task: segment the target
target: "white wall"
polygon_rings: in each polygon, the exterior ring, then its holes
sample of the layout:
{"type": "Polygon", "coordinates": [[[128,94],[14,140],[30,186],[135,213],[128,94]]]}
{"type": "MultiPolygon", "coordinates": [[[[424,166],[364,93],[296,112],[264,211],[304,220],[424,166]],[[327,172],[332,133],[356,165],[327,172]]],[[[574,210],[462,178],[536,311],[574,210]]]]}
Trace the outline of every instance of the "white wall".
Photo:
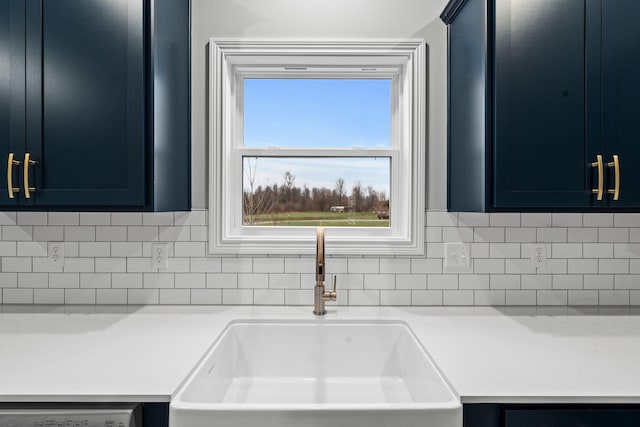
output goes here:
{"type": "Polygon", "coordinates": [[[380,39],[391,38],[402,39],[425,38],[429,48],[428,59],[429,63],[428,184],[427,207],[431,210],[442,210],[446,208],[446,27],[438,18],[447,1],[445,0],[192,0],[192,116],[193,186],[193,209],[207,208],[207,163],[207,46],[209,38],[307,38],[330,39],[380,39]]]}

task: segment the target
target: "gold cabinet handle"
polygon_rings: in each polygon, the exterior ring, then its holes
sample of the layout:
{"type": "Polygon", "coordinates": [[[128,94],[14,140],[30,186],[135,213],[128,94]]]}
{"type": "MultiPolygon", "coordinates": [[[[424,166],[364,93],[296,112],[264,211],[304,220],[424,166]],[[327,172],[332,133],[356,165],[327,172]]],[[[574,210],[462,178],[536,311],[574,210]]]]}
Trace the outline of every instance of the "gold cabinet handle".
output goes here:
{"type": "Polygon", "coordinates": [[[597,195],[596,198],[600,202],[603,198],[604,178],[603,163],[603,156],[598,153],[596,162],[592,162],[590,166],[598,168],[598,187],[595,189],[591,189],[592,193],[597,195]]]}
{"type": "Polygon", "coordinates": [[[10,199],[15,199],[14,193],[19,192],[19,187],[13,187],[13,166],[20,165],[20,161],[14,160],[14,153],[10,152],[8,157],[7,172],[7,183],[8,195],[10,199]]]}
{"type": "Polygon", "coordinates": [[[615,201],[619,200],[620,180],[620,174],[619,157],[616,153],[613,156],[613,161],[607,163],[607,167],[614,167],[614,188],[607,190],[608,194],[613,194],[613,200],[615,201]]]}
{"type": "Polygon", "coordinates": [[[34,187],[30,187],[29,182],[29,166],[38,163],[35,161],[30,159],[30,153],[26,153],[24,160],[24,175],[23,175],[25,194],[25,198],[27,199],[31,198],[31,192],[33,192],[37,189],[34,187]]]}

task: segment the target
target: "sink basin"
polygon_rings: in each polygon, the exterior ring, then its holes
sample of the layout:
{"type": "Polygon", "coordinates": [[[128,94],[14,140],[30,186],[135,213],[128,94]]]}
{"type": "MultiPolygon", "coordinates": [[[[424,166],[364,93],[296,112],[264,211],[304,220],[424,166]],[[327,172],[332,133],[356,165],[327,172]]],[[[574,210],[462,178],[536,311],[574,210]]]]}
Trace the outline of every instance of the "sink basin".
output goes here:
{"type": "Polygon", "coordinates": [[[234,426],[287,427],[347,426],[392,427],[426,426],[462,427],[462,409],[458,397],[437,369],[408,326],[399,322],[335,322],[322,320],[306,322],[237,321],[228,326],[172,399],[170,406],[170,427],[234,426]]]}

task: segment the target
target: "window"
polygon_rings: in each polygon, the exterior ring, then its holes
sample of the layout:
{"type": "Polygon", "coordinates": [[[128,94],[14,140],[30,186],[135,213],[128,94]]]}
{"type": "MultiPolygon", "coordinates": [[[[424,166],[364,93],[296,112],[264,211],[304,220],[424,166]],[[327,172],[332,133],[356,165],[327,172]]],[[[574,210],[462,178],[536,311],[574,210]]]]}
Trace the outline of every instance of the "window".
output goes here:
{"type": "Polygon", "coordinates": [[[327,228],[327,250],[334,254],[418,255],[424,253],[425,131],[425,97],[424,42],[413,41],[372,43],[223,41],[210,40],[209,126],[210,152],[210,252],[216,254],[312,253],[314,249],[315,227],[321,225],[327,228]]]}

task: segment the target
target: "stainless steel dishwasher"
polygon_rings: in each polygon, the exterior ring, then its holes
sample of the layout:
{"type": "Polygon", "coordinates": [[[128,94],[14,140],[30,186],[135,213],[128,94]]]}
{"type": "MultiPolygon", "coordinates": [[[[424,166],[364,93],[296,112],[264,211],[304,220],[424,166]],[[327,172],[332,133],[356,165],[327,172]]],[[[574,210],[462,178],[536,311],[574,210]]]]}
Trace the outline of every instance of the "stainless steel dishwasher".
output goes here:
{"type": "Polygon", "coordinates": [[[0,408],[0,427],[142,427],[142,416],[141,405],[137,404],[122,403],[80,403],[76,404],[62,403],[1,403],[0,408]]]}

